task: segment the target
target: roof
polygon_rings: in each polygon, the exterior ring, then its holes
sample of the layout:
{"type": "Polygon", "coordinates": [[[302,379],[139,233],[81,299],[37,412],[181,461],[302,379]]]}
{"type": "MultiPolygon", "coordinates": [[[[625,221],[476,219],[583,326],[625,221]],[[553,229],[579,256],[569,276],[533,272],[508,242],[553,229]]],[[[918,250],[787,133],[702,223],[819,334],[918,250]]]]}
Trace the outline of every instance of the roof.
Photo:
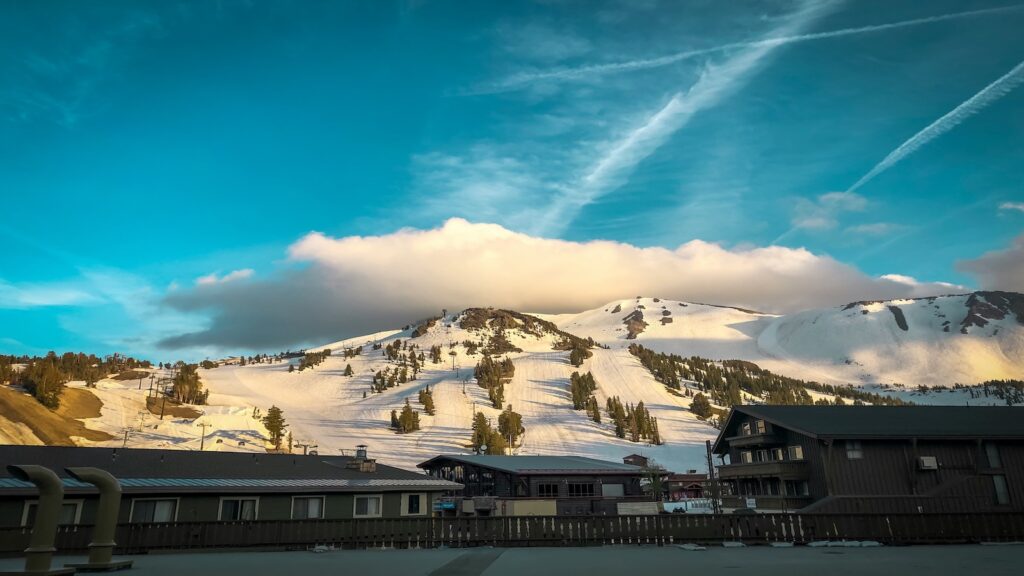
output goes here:
{"type": "Polygon", "coordinates": [[[1024,408],[980,406],[850,406],[781,405],[741,405],[734,406],[714,446],[715,453],[723,452],[722,440],[736,434],[734,420],[737,414],[745,414],[814,438],[833,439],[911,439],[968,439],[979,438],[1002,439],[1024,439],[1024,408]]]}
{"type": "MultiPolygon", "coordinates": [[[[124,492],[240,492],[279,491],[308,492],[395,491],[408,488],[445,490],[460,489],[461,485],[378,463],[374,472],[363,472],[345,466],[355,458],[346,456],[335,456],[186,451],[182,450],[136,449],[47,446],[0,446],[0,462],[7,464],[31,464],[44,466],[56,472],[70,491],[93,489],[72,479],[63,469],[67,467],[90,466],[106,470],[120,480],[124,492]]],[[[13,478],[5,467],[0,467],[0,490],[35,491],[31,484],[13,478]]]]}
{"type": "Polygon", "coordinates": [[[553,473],[568,474],[641,474],[644,470],[638,466],[577,456],[510,456],[488,455],[440,455],[417,465],[422,469],[441,460],[449,460],[518,474],[539,473],[549,474],[553,473]]]}

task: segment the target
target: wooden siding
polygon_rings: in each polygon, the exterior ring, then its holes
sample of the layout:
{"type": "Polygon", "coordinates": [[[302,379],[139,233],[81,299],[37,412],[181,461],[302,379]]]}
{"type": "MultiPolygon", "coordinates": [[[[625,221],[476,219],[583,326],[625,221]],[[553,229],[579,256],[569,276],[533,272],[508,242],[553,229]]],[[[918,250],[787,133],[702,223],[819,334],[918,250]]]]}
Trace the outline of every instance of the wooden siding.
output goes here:
{"type": "MultiPolygon", "coordinates": [[[[739,463],[741,451],[798,445],[803,448],[811,505],[805,510],[846,512],[921,511],[930,512],[1024,510],[1024,442],[1004,440],[994,442],[1000,454],[1001,468],[990,467],[982,439],[919,440],[906,439],[861,440],[862,459],[848,458],[846,441],[817,439],[768,423],[764,446],[735,446],[726,439],[730,462],[739,463]],[[993,475],[1004,475],[1010,504],[998,505],[993,480],[993,475]],[[918,459],[923,456],[935,457],[938,466],[936,470],[921,470],[918,459]],[[907,495],[916,498],[899,500],[907,495]],[[827,504],[821,501],[832,497],[827,504]]],[[[757,468],[756,464],[735,467],[727,466],[720,470],[723,479],[741,473],[744,467],[757,468]]],[[[736,431],[743,422],[753,422],[754,418],[743,414],[733,420],[736,431]]],[[[767,466],[763,477],[781,477],[767,466]]]]}

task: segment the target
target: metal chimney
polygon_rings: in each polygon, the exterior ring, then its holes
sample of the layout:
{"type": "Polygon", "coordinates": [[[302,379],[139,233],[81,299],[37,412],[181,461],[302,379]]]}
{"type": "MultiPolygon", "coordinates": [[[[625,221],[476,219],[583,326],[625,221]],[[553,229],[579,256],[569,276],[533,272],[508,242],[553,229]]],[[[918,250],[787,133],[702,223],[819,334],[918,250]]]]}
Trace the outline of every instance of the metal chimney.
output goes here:
{"type": "Polygon", "coordinates": [[[53,553],[57,550],[54,545],[64,494],[62,481],[54,472],[47,468],[36,465],[8,465],[7,470],[14,477],[20,480],[30,482],[36,486],[39,491],[39,499],[32,529],[29,548],[26,549],[25,574],[74,574],[74,568],[50,570],[53,553]]]}
{"type": "Polygon", "coordinates": [[[358,459],[367,459],[367,445],[363,444],[359,444],[361,445],[357,445],[356,450],[355,457],[358,459]]]}
{"type": "Polygon", "coordinates": [[[112,561],[112,553],[116,544],[114,540],[121,500],[122,491],[118,480],[108,472],[101,469],[90,467],[72,467],[64,470],[75,479],[96,486],[100,493],[95,524],[92,539],[89,545],[89,555],[87,563],[65,565],[86,571],[104,571],[126,569],[132,566],[132,560],[112,561]]]}

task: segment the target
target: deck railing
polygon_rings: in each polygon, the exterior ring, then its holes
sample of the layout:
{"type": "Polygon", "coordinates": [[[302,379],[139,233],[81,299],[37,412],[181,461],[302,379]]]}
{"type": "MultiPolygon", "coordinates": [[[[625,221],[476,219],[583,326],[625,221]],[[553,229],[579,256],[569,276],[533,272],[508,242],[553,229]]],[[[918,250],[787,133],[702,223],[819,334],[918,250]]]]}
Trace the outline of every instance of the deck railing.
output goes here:
{"type": "MultiPolygon", "coordinates": [[[[303,548],[320,544],[349,548],[378,547],[414,548],[418,547],[523,546],[659,545],[740,541],[752,544],[778,542],[805,543],[824,540],[867,540],[890,544],[1024,541],[1024,512],[958,514],[837,514],[679,515],[559,517],[491,517],[225,522],[186,522],[120,525],[116,535],[118,554],[166,550],[229,548],[303,548]]],[[[56,548],[64,552],[85,551],[92,531],[90,526],[61,526],[56,548]]],[[[28,545],[30,528],[0,528],[0,553],[10,556],[21,553],[28,545]]]]}

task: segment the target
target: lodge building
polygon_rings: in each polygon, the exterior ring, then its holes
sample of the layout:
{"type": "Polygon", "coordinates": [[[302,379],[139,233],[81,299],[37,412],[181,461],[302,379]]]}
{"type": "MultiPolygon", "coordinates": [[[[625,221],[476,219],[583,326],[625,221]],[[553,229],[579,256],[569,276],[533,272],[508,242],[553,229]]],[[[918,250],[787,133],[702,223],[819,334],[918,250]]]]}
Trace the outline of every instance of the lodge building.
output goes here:
{"type": "Polygon", "coordinates": [[[417,465],[433,477],[457,483],[464,487],[461,493],[447,501],[449,513],[471,515],[610,515],[628,513],[655,513],[657,509],[652,497],[644,494],[641,482],[644,472],[639,466],[575,456],[440,455],[417,465]]]}
{"type": "MultiPolygon", "coordinates": [[[[42,446],[0,446],[0,463],[41,465],[57,473],[65,487],[61,523],[90,525],[95,521],[98,493],[93,486],[76,481],[64,469],[70,467],[96,467],[117,477],[123,491],[118,523],[201,522],[271,520],[431,517],[435,501],[444,493],[460,490],[460,484],[376,463],[362,449],[355,457],[230,452],[42,446]]],[[[38,500],[36,487],[12,476],[6,467],[0,467],[0,526],[31,526],[38,500]]]]}
{"type": "Polygon", "coordinates": [[[716,468],[724,510],[748,509],[764,512],[975,512],[1024,510],[1024,409],[1012,407],[890,406],[782,406],[746,405],[732,408],[712,449],[723,463],[716,468]]]}

